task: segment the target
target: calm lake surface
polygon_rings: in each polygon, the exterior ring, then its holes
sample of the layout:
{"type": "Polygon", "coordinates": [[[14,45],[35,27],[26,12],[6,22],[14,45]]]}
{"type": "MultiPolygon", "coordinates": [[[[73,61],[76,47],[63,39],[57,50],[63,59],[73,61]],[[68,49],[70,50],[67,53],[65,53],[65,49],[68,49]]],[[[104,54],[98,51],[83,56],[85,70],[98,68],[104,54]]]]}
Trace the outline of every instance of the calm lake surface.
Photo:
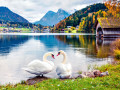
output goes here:
{"type": "MultiPolygon", "coordinates": [[[[57,59],[53,59],[50,57],[48,57],[48,60],[50,60],[54,62],[55,64],[55,68],[63,59],[63,57],[61,56],[56,57],[58,51],[60,50],[64,50],[67,54],[67,56],[68,62],[72,64],[73,70],[73,77],[79,71],[85,71],[90,70],[88,69],[93,67],[91,66],[97,65],[99,66],[104,64],[111,63],[113,60],[110,55],[109,52],[109,46],[112,41],[114,41],[114,39],[96,39],[95,35],[89,34],[47,34],[43,33],[45,34],[0,34],[0,84],[6,84],[10,82],[11,83],[17,83],[21,81],[22,80],[26,80],[32,77],[35,77],[35,75],[30,74],[24,71],[22,68],[24,68],[27,64],[35,59],[39,59],[42,60],[43,55],[48,52],[52,52],[55,54],[55,58],[57,59]]],[[[54,69],[53,71],[48,74],[44,75],[47,77],[54,78],[58,78],[54,69]]]]}

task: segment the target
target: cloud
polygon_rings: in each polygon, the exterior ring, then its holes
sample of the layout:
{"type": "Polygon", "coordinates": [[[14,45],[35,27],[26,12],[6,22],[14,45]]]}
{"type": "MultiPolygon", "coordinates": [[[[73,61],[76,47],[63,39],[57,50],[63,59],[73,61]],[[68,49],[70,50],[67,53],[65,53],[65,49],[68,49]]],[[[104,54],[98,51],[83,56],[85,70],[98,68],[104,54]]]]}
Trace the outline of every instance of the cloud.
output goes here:
{"type": "Polygon", "coordinates": [[[44,15],[46,13],[50,10],[57,12],[58,9],[61,8],[68,11],[73,9],[77,9],[78,10],[85,7],[86,6],[90,4],[101,2],[104,0],[63,0],[65,1],[59,0],[1,0],[0,2],[0,6],[5,6],[7,7],[14,12],[22,16],[31,22],[34,22],[40,20],[40,17],[41,19],[44,15]]]}

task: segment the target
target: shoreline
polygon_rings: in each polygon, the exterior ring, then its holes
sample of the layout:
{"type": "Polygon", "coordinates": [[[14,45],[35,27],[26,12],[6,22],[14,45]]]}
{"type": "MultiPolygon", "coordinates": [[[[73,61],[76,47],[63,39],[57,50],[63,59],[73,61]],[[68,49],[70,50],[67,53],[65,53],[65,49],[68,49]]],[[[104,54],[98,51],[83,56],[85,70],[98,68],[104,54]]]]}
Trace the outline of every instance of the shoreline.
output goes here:
{"type": "Polygon", "coordinates": [[[41,35],[95,35],[97,34],[87,33],[0,33],[0,35],[36,35],[34,36],[41,35]]]}
{"type": "Polygon", "coordinates": [[[120,66],[120,62],[117,62],[117,64],[110,64],[104,65],[100,67],[98,67],[98,70],[103,71],[103,72],[107,70],[109,71],[110,75],[102,77],[90,78],[79,78],[75,79],[75,78],[70,79],[72,78],[68,79],[54,79],[44,78],[38,80],[36,79],[40,77],[36,77],[35,80],[39,82],[33,83],[35,82],[31,82],[31,84],[34,83],[33,85],[28,84],[27,85],[28,81],[22,81],[19,83],[15,85],[7,84],[9,85],[4,85],[0,86],[0,88],[4,88],[7,89],[5,88],[12,89],[18,89],[20,87],[24,90],[26,88],[33,89],[31,88],[35,89],[37,85],[37,88],[42,89],[48,89],[46,90],[55,88],[58,89],[63,89],[64,86],[64,90],[66,89],[70,89],[74,88],[74,89],[76,88],[83,89],[83,87],[87,89],[93,89],[93,87],[96,89],[113,89],[117,88],[116,89],[120,88],[119,82],[120,80],[120,71],[119,73],[120,66]],[[98,86],[99,84],[99,88],[98,86]],[[52,86],[49,86],[50,85],[52,86]]]}

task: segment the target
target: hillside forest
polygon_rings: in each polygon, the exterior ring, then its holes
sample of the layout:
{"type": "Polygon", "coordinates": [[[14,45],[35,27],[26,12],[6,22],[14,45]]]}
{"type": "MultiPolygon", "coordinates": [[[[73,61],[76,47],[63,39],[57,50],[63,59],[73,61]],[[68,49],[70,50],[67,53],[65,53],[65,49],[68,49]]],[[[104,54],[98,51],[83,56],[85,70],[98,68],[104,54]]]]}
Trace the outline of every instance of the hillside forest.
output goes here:
{"type": "Polygon", "coordinates": [[[85,8],[78,11],[77,11],[73,14],[61,21],[57,24],[56,24],[54,28],[60,31],[61,29],[65,29],[66,31],[67,27],[68,26],[72,26],[71,29],[75,29],[75,27],[79,25],[79,27],[78,31],[80,32],[91,33],[91,32],[93,33],[95,32],[94,25],[97,19],[97,18],[102,17],[107,18],[105,17],[109,17],[120,18],[120,2],[118,2],[115,0],[111,2],[111,0],[107,0],[109,1],[105,1],[102,5],[102,3],[95,4],[88,6],[85,8]]]}

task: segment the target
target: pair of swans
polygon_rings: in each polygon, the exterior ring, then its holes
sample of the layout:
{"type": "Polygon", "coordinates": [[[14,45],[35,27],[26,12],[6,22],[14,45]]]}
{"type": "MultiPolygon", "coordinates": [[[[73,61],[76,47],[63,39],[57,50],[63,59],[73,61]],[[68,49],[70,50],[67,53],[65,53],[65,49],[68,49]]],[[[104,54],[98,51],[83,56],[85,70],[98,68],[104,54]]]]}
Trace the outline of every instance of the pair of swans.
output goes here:
{"type": "MultiPolygon", "coordinates": [[[[54,56],[55,55],[51,52],[47,53],[43,56],[43,61],[37,60],[35,60],[31,62],[27,65],[27,68],[24,68],[24,70],[32,74],[38,75],[39,76],[43,76],[43,75],[48,73],[52,71],[54,68],[54,63],[52,61],[48,61],[47,58],[49,56],[50,56],[55,59],[54,56]]],[[[71,64],[66,64],[66,59],[67,61],[66,57],[66,53],[63,51],[61,50],[59,51],[57,56],[62,55],[64,56],[64,58],[62,62],[62,63],[59,64],[56,69],[56,72],[60,79],[61,78],[69,78],[71,76],[72,72],[71,70],[72,70],[71,64]]]]}

